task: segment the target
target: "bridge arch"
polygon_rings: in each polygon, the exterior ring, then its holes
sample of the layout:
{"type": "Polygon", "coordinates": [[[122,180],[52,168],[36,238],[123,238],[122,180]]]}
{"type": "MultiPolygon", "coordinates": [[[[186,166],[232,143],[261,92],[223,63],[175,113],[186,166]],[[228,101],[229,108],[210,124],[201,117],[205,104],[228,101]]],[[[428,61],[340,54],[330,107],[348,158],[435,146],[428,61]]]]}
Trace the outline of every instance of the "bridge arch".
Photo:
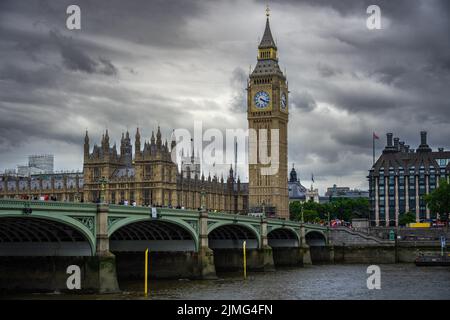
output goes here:
{"type": "Polygon", "coordinates": [[[280,247],[300,247],[300,238],[297,232],[293,228],[289,227],[279,227],[273,229],[269,231],[267,235],[268,241],[268,245],[273,248],[280,247]]]}
{"type": "MultiPolygon", "coordinates": [[[[93,235],[96,223],[92,222],[92,230],[76,219],[66,216],[60,216],[58,217],[39,215],[34,214],[32,217],[19,215],[2,215],[0,218],[0,256],[94,256],[96,251],[95,238],[93,235]]],[[[91,221],[95,221],[93,217],[91,221]]]]}
{"type": "Polygon", "coordinates": [[[251,249],[256,249],[260,247],[260,239],[259,232],[252,226],[248,224],[236,222],[230,223],[231,222],[214,223],[208,230],[208,238],[209,248],[214,249],[237,249],[242,248],[243,242],[246,241],[246,248],[251,249]]]}
{"type": "Polygon", "coordinates": [[[187,251],[198,251],[198,237],[196,232],[191,225],[183,221],[168,219],[153,219],[146,217],[129,217],[115,223],[110,227],[108,233],[110,241],[110,250],[113,252],[143,252],[147,248],[153,252],[163,251],[164,252],[187,251]]]}
{"type": "Polygon", "coordinates": [[[326,246],[327,241],[327,237],[322,231],[316,230],[308,230],[305,235],[306,243],[307,244],[312,247],[317,246],[326,246]]]}

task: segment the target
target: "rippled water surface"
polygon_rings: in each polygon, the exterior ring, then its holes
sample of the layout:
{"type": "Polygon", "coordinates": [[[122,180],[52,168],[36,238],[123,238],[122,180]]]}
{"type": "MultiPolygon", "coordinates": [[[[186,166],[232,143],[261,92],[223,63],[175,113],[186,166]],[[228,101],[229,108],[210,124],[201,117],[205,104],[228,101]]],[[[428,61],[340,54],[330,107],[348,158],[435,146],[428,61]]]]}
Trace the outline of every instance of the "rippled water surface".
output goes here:
{"type": "Polygon", "coordinates": [[[248,279],[244,281],[241,274],[220,274],[218,280],[191,281],[183,279],[175,280],[149,280],[149,296],[146,298],[142,295],[143,283],[137,281],[121,282],[121,289],[125,291],[119,294],[103,295],[34,294],[23,296],[17,298],[53,299],[173,299],[298,299],[450,299],[450,267],[417,267],[412,264],[397,264],[395,265],[380,265],[381,271],[381,290],[368,290],[366,283],[368,275],[366,271],[368,265],[325,265],[284,269],[269,273],[250,273],[248,279]]]}

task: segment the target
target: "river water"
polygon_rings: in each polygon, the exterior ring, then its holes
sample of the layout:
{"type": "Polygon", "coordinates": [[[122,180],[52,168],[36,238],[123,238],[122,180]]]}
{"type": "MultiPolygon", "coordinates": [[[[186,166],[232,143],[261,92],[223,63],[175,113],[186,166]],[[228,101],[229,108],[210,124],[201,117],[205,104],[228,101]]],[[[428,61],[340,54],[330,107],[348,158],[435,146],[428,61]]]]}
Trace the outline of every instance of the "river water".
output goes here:
{"type": "Polygon", "coordinates": [[[35,299],[196,299],[209,299],[213,300],[226,299],[252,300],[261,299],[278,299],[282,300],[303,299],[323,300],[334,299],[450,299],[450,267],[417,267],[412,264],[394,264],[390,265],[379,265],[381,270],[381,289],[368,290],[367,285],[367,265],[316,265],[303,268],[286,268],[268,273],[250,273],[246,281],[241,274],[221,274],[217,280],[200,280],[192,281],[184,279],[174,280],[149,280],[149,297],[144,297],[142,293],[143,285],[141,281],[120,282],[121,288],[124,292],[119,294],[103,295],[34,294],[22,295],[16,298],[35,299]]]}

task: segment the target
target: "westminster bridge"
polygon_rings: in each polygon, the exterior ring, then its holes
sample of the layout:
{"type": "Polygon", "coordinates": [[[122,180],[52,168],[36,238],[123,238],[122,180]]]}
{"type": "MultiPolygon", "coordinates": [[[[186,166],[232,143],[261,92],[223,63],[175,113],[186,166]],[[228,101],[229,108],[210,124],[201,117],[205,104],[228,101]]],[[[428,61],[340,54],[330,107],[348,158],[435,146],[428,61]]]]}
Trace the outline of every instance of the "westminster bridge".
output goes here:
{"type": "Polygon", "coordinates": [[[242,247],[245,240],[247,251],[247,265],[249,270],[268,271],[283,265],[302,265],[311,263],[310,247],[330,248],[328,227],[283,220],[230,214],[176,209],[139,207],[105,204],[15,200],[11,199],[0,199],[0,289],[21,286],[25,283],[34,288],[65,288],[67,266],[72,264],[80,266],[85,288],[105,292],[118,290],[118,279],[129,277],[143,277],[143,252],[148,248],[150,252],[150,275],[154,277],[200,278],[207,279],[216,277],[216,270],[242,270],[243,260],[242,247]]]}

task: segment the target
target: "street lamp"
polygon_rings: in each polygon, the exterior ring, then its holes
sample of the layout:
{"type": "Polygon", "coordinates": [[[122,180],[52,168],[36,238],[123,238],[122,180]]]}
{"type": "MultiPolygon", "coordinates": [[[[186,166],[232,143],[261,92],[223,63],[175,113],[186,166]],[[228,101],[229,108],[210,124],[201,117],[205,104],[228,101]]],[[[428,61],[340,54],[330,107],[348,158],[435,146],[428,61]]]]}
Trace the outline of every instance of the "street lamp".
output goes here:
{"type": "Polygon", "coordinates": [[[302,204],[301,209],[301,221],[303,225],[304,222],[304,209],[302,204]]]}

